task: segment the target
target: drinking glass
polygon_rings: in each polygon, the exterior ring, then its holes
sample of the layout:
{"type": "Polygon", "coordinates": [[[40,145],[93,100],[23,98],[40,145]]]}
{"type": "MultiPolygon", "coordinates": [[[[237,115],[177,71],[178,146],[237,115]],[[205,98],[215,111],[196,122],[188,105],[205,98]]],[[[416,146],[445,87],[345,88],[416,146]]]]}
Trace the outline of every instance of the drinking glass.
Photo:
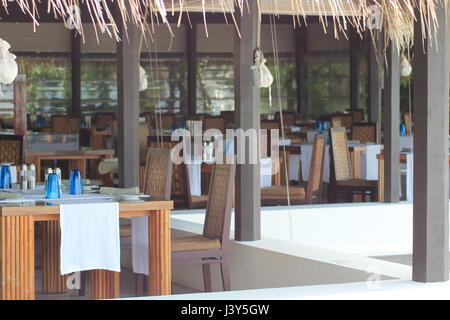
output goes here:
{"type": "Polygon", "coordinates": [[[4,165],[1,167],[0,174],[0,189],[11,189],[12,187],[12,182],[11,175],[10,166],[6,165],[4,165]]]}
{"type": "Polygon", "coordinates": [[[82,181],[81,174],[79,170],[73,170],[71,171],[70,180],[70,194],[73,195],[78,195],[82,194],[82,181]]]}
{"type": "Polygon", "coordinates": [[[58,177],[56,173],[50,173],[47,178],[45,194],[46,199],[59,199],[61,196],[59,181],[58,177]]]}

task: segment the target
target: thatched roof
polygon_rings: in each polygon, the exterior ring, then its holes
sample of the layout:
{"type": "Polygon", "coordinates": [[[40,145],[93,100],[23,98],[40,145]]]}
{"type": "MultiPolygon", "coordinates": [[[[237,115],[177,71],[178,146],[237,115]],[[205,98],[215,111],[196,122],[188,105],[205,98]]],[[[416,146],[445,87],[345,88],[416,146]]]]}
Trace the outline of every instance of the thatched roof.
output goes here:
{"type": "MultiPolygon", "coordinates": [[[[42,8],[42,2],[47,3],[45,10],[66,23],[75,5],[88,12],[90,18],[98,30],[120,40],[117,27],[118,20],[131,21],[136,24],[151,37],[153,31],[152,24],[165,22],[170,29],[166,19],[167,15],[177,15],[181,17],[191,12],[229,12],[235,18],[236,14],[241,14],[243,10],[247,10],[247,1],[258,1],[260,14],[284,14],[293,16],[293,25],[307,23],[306,16],[318,16],[320,21],[324,24],[329,24],[330,17],[334,23],[335,37],[346,33],[350,25],[354,26],[361,34],[376,25],[378,18],[380,23],[377,27],[385,31],[386,38],[395,41],[400,48],[409,45],[413,38],[413,22],[417,19],[422,19],[424,27],[422,31],[423,37],[433,37],[432,31],[436,25],[435,15],[436,5],[446,5],[450,0],[46,0],[15,0],[23,13],[31,17],[35,25],[39,24],[40,15],[39,8],[42,8]],[[115,11],[115,6],[119,7],[118,15],[115,11]],[[236,13],[234,7],[239,8],[236,13]]],[[[2,14],[8,13],[8,9],[14,1],[6,0],[1,0],[2,14]]],[[[83,35],[83,25],[80,19],[73,19],[72,23],[79,32],[83,35]]]]}

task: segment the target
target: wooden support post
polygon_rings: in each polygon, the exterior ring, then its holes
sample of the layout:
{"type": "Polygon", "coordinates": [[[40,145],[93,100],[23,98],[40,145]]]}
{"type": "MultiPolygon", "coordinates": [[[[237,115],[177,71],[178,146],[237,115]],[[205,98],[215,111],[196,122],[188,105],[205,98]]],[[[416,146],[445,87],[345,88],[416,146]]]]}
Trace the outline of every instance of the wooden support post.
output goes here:
{"type": "Polygon", "coordinates": [[[27,94],[26,75],[18,75],[14,83],[14,121],[13,125],[14,129],[14,135],[25,135],[27,132],[27,94]]]}
{"type": "Polygon", "coordinates": [[[197,25],[194,20],[192,23],[192,27],[188,24],[186,24],[187,34],[186,40],[187,54],[187,93],[188,97],[187,116],[193,116],[196,114],[197,106],[197,101],[196,97],[197,89],[197,25]]]}
{"type": "Polygon", "coordinates": [[[359,91],[360,81],[359,77],[360,63],[360,52],[359,47],[360,37],[355,28],[352,27],[350,30],[350,52],[349,56],[350,62],[350,109],[358,109],[359,91]]]}
{"type": "Polygon", "coordinates": [[[70,113],[71,117],[76,118],[81,118],[81,43],[80,36],[76,30],[72,30],[71,35],[71,70],[72,100],[72,107],[70,113]]]}
{"type": "Polygon", "coordinates": [[[449,99],[449,64],[450,60],[449,39],[450,34],[448,13],[441,4],[436,4],[436,22],[439,26],[439,30],[431,30],[430,34],[437,35],[437,40],[428,38],[422,41],[422,26],[420,18],[414,25],[415,40],[413,69],[414,73],[414,184],[413,221],[413,280],[423,282],[430,282],[447,281],[449,277],[449,239],[448,230],[449,226],[448,215],[449,188],[448,169],[449,99]]]}
{"type": "Polygon", "coordinates": [[[386,53],[387,65],[385,70],[384,93],[384,146],[385,162],[384,167],[385,173],[384,190],[385,194],[384,196],[385,202],[399,202],[400,180],[400,164],[399,160],[400,152],[399,148],[400,98],[400,61],[398,51],[394,44],[390,42],[386,53]]]}
{"type": "Polygon", "coordinates": [[[307,42],[307,26],[303,25],[295,29],[295,46],[296,68],[297,97],[297,113],[300,114],[306,111],[307,92],[306,89],[306,64],[307,42]]]}
{"type": "Polygon", "coordinates": [[[118,147],[119,169],[119,183],[120,187],[130,187],[139,186],[139,90],[139,68],[140,42],[141,32],[138,26],[131,22],[127,22],[126,31],[120,20],[119,29],[122,41],[118,42],[117,49],[117,73],[118,95],[118,147]]]}
{"type": "MultiPolygon", "coordinates": [[[[245,7],[243,14],[238,14],[238,22],[241,34],[241,39],[235,32],[235,117],[236,127],[244,130],[253,129],[260,131],[260,90],[255,86],[252,71],[250,68],[254,63],[254,57],[257,46],[257,28],[260,21],[257,1],[248,1],[249,11],[245,7]]],[[[258,158],[258,164],[238,164],[236,178],[236,204],[235,227],[235,239],[239,241],[252,241],[260,239],[260,167],[258,158]]],[[[259,155],[259,134],[256,146],[259,155]]],[[[250,148],[248,144],[245,149],[247,154],[250,148]]],[[[240,10],[237,7],[236,12],[240,10]]],[[[246,159],[249,159],[248,154],[246,159]]]]}
{"type": "Polygon", "coordinates": [[[368,33],[369,51],[369,65],[368,69],[369,75],[369,90],[368,94],[369,102],[368,109],[369,121],[378,124],[377,129],[377,143],[381,143],[381,136],[382,98],[381,89],[382,91],[383,68],[383,33],[374,31],[374,39],[368,33]]]}

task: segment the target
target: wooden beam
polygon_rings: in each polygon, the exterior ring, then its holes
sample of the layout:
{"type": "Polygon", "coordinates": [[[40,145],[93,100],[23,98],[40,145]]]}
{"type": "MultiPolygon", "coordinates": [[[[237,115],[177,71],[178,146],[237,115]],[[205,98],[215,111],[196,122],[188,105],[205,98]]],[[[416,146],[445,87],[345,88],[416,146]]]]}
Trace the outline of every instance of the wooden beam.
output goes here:
{"type": "Polygon", "coordinates": [[[72,105],[70,115],[74,118],[81,118],[81,37],[75,30],[71,30],[71,75],[72,97],[72,105]]]}
{"type": "Polygon", "coordinates": [[[196,95],[197,91],[197,24],[193,22],[192,27],[186,24],[187,34],[186,40],[187,54],[187,88],[188,102],[187,115],[194,116],[197,112],[197,99],[196,95]]]}
{"type": "MultiPolygon", "coordinates": [[[[248,1],[249,11],[245,10],[243,16],[238,16],[238,22],[240,27],[241,39],[235,31],[235,118],[236,128],[240,128],[244,130],[251,129],[256,129],[259,133],[260,125],[260,90],[254,84],[253,73],[250,68],[254,63],[254,56],[257,45],[257,27],[259,22],[259,18],[257,1],[248,1]]],[[[235,222],[235,239],[239,241],[254,241],[260,239],[260,167],[259,160],[257,164],[238,164],[236,178],[236,199],[235,222]]],[[[250,147],[246,146],[246,153],[248,153],[250,147]]],[[[257,147],[259,151],[259,141],[257,147]]]]}
{"type": "Polygon", "coordinates": [[[413,222],[413,280],[423,282],[447,281],[449,277],[449,238],[448,231],[449,225],[448,214],[449,188],[448,172],[449,168],[448,161],[449,105],[449,63],[450,59],[449,38],[450,34],[448,13],[440,4],[436,4],[436,17],[439,28],[436,33],[433,29],[430,33],[438,35],[436,41],[428,38],[422,41],[422,27],[420,19],[414,24],[415,41],[413,66],[414,74],[414,183],[413,222]]]}
{"type": "Polygon", "coordinates": [[[381,143],[381,133],[382,101],[382,88],[383,66],[383,33],[374,31],[374,36],[373,40],[369,33],[367,39],[369,43],[369,55],[368,68],[369,76],[368,109],[369,121],[377,123],[377,143],[381,143]]]}
{"type": "Polygon", "coordinates": [[[399,148],[400,100],[400,61],[398,51],[394,44],[390,41],[386,53],[387,65],[385,69],[384,94],[384,131],[385,175],[384,187],[385,193],[385,202],[399,202],[400,179],[399,148]]]}
{"type": "Polygon", "coordinates": [[[128,22],[126,28],[122,24],[119,26],[120,36],[122,40],[117,45],[117,75],[118,97],[118,147],[119,169],[119,183],[120,187],[130,187],[139,186],[139,120],[139,67],[140,45],[141,32],[135,24],[128,22]]]}
{"type": "Polygon", "coordinates": [[[296,28],[295,31],[295,47],[296,69],[297,97],[297,113],[300,114],[306,111],[306,103],[307,99],[306,94],[307,93],[306,86],[306,65],[307,43],[307,27],[304,25],[296,28]]]}
{"type": "Polygon", "coordinates": [[[360,65],[360,54],[359,45],[360,37],[357,32],[355,28],[351,27],[350,30],[350,52],[349,56],[350,62],[350,109],[358,109],[358,102],[360,81],[359,77],[360,65]]]}
{"type": "Polygon", "coordinates": [[[15,135],[26,135],[27,131],[27,92],[26,75],[18,75],[14,82],[14,117],[13,126],[15,135]]]}

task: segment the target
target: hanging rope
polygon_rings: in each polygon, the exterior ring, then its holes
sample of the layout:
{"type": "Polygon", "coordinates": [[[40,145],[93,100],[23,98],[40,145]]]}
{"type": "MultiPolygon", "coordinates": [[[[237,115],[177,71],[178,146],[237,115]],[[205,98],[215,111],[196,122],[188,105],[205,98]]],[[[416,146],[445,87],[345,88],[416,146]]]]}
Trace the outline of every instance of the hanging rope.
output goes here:
{"type": "MultiPolygon", "coordinates": [[[[281,95],[281,86],[279,66],[279,59],[278,50],[277,35],[275,23],[275,19],[274,15],[270,15],[271,37],[274,56],[275,78],[276,82],[277,94],[278,105],[280,117],[281,131],[281,135],[284,142],[285,139],[284,124],[281,95]]],[[[286,147],[283,142],[284,171],[286,184],[286,188],[288,207],[289,224],[290,232],[290,240],[293,241],[293,231],[292,222],[291,205],[290,196],[289,177],[287,165],[287,158],[286,147]]]]}

